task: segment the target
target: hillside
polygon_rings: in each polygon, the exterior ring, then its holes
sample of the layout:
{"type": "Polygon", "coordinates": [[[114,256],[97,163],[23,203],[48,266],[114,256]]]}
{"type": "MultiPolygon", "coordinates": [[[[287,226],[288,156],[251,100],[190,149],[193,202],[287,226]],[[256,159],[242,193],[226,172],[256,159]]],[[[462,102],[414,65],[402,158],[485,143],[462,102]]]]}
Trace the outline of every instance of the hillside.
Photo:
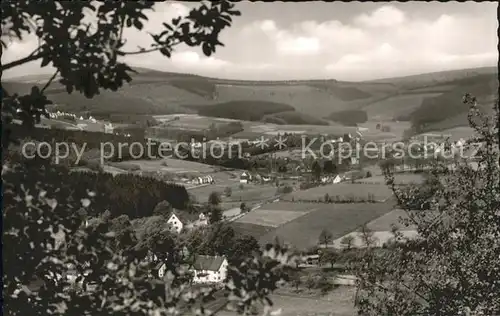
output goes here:
{"type": "Polygon", "coordinates": [[[330,125],[327,121],[317,118],[307,114],[302,113],[295,111],[289,111],[285,112],[281,112],[272,114],[265,115],[262,119],[263,122],[276,124],[281,125],[330,125]]]}
{"type": "MultiPolygon", "coordinates": [[[[133,81],[117,92],[104,91],[92,99],[87,99],[78,93],[68,94],[56,81],[47,91],[49,97],[60,109],[78,113],[85,111],[95,115],[108,116],[112,114],[155,115],[185,113],[231,118],[258,120],[264,119],[279,124],[325,124],[321,119],[334,113],[349,110],[361,110],[366,112],[369,120],[414,120],[424,113],[432,114],[435,109],[444,105],[443,112],[445,116],[439,115],[437,120],[430,122],[433,128],[439,127],[440,122],[448,121],[446,128],[465,124],[460,112],[448,113],[453,104],[460,103],[461,97],[465,92],[478,93],[480,98],[487,98],[496,85],[497,71],[495,67],[482,68],[458,70],[363,82],[345,82],[334,80],[252,81],[244,80],[230,80],[204,77],[196,75],[165,72],[141,68],[136,69],[137,73],[132,75],[133,81]],[[253,108],[244,110],[243,106],[253,108]],[[486,84],[489,88],[483,89],[486,84]]],[[[4,88],[10,93],[27,93],[34,83],[42,86],[47,77],[36,75],[13,79],[3,82],[4,88]]]]}
{"type": "Polygon", "coordinates": [[[266,101],[256,101],[239,100],[203,106],[186,106],[187,108],[195,110],[199,114],[203,116],[225,118],[249,121],[257,121],[262,119],[265,115],[282,112],[290,111],[294,111],[294,108],[290,105],[266,101]]]}

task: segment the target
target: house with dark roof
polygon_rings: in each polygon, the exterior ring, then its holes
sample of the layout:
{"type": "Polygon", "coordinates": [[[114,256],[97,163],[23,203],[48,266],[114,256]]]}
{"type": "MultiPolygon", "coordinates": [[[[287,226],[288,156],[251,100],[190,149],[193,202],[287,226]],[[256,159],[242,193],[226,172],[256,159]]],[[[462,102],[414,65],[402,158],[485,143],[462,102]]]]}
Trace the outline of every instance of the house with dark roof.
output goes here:
{"type": "Polygon", "coordinates": [[[226,279],[227,275],[228,261],[224,256],[215,256],[197,255],[192,266],[191,270],[193,273],[193,283],[218,283],[222,282],[226,279]]]}

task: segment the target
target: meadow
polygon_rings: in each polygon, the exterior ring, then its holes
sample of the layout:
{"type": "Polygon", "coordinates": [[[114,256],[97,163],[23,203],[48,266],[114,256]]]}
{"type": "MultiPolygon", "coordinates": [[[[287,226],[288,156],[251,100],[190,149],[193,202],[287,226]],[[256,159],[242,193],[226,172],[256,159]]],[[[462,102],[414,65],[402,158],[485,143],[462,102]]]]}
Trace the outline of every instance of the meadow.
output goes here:
{"type": "Polygon", "coordinates": [[[283,196],[283,200],[290,201],[298,201],[302,200],[307,201],[316,201],[324,198],[326,193],[327,194],[334,199],[337,195],[342,199],[352,199],[356,200],[365,199],[372,195],[377,202],[383,202],[392,196],[391,190],[385,185],[376,184],[346,183],[333,184],[325,185],[305,190],[296,191],[287,195],[283,196]]]}
{"type": "MultiPolygon", "coordinates": [[[[410,173],[398,173],[394,175],[394,180],[396,184],[400,184],[404,185],[413,183],[418,184],[422,183],[424,180],[424,176],[420,174],[410,173]]],[[[371,184],[386,185],[386,181],[384,175],[378,175],[367,178],[360,179],[355,181],[356,183],[365,184],[371,184]]]]}
{"type": "MultiPolygon", "coordinates": [[[[279,293],[271,295],[271,298],[274,304],[273,310],[281,310],[280,316],[320,316],[324,315],[333,316],[356,316],[356,310],[354,307],[354,302],[356,291],[355,287],[342,286],[335,289],[329,293],[321,297],[313,297],[315,298],[304,297],[299,294],[297,295],[287,295],[279,293]]],[[[236,312],[228,312],[224,311],[219,313],[222,316],[236,316],[236,312]]]]}
{"type": "MultiPolygon", "coordinates": [[[[303,211],[309,211],[309,212],[274,229],[263,235],[254,236],[263,244],[271,242],[277,237],[282,241],[290,244],[300,249],[305,249],[317,245],[320,232],[325,229],[331,232],[334,239],[342,236],[357,229],[362,225],[367,223],[391,211],[393,207],[393,201],[389,201],[384,203],[370,204],[361,203],[343,204],[326,204],[304,203],[279,203],[276,207],[274,203],[264,206],[268,210],[276,208],[280,209],[286,209],[286,205],[298,204],[303,211]]],[[[263,226],[253,223],[247,223],[251,225],[247,230],[243,224],[244,223],[238,223],[241,230],[251,233],[252,231],[261,234],[267,229],[258,229],[251,226],[263,226]]],[[[262,216],[273,217],[271,210],[262,216]]]]}

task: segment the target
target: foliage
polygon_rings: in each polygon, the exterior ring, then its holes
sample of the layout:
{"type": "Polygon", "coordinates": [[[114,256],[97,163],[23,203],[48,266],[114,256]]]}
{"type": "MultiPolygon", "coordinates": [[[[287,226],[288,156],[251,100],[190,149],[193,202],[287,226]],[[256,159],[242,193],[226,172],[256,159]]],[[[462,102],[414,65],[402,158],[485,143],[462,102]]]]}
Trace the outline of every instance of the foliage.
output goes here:
{"type": "MultiPolygon", "coordinates": [[[[481,74],[473,78],[468,78],[457,81],[457,87],[436,97],[424,99],[420,107],[410,114],[406,119],[411,121],[413,129],[420,133],[430,130],[429,128],[452,117],[463,114],[464,119],[470,105],[463,103],[461,104],[456,102],[462,97],[464,87],[467,87],[468,91],[481,99],[486,99],[491,95],[496,95],[498,87],[496,75],[481,74]]],[[[487,109],[483,105],[482,110],[487,109]]],[[[452,126],[447,127],[451,128],[452,126]]]]}
{"type": "MultiPolygon", "coordinates": [[[[10,159],[3,164],[4,204],[3,216],[4,242],[14,246],[3,252],[5,310],[12,315],[172,315],[189,311],[198,315],[210,314],[201,305],[211,298],[214,290],[206,287],[199,289],[189,286],[189,278],[177,262],[173,239],[160,222],[145,231],[141,242],[144,247],[120,247],[117,242],[130,246],[133,242],[129,222],[126,216],[112,217],[124,214],[132,218],[151,213],[159,201],[166,200],[175,207],[183,205],[188,196],[184,188],[134,176],[112,176],[104,174],[68,173],[67,169],[44,162],[10,159]],[[165,262],[167,270],[164,280],[159,280],[151,274],[157,264],[144,259],[151,248],[166,255],[165,262]],[[104,214],[85,229],[82,218],[86,214],[93,216],[104,214]],[[33,279],[39,282],[38,287],[33,286],[33,279]]],[[[124,51],[123,29],[128,28],[142,29],[148,13],[156,5],[152,2],[78,2],[58,1],[46,2],[20,1],[3,1],[2,6],[2,47],[7,48],[6,39],[21,40],[29,34],[37,36],[39,46],[25,57],[1,66],[1,72],[34,61],[41,61],[42,67],[51,65],[57,70],[44,88],[34,87],[28,95],[11,94],[2,87],[2,128],[8,127],[17,110],[21,109],[20,117],[26,126],[33,126],[45,112],[45,106],[51,103],[43,93],[56,77],[69,94],[76,90],[89,99],[104,90],[116,91],[131,80],[132,68],[118,60],[123,56],[157,51],[170,58],[174,46],[183,43],[192,46],[201,46],[205,55],[210,56],[221,44],[218,39],[219,33],[232,22],[231,17],[239,14],[228,1],[204,3],[191,11],[187,17],[174,19],[171,24],[164,23],[158,34],[151,34],[155,43],[149,48],[141,48],[136,52],[124,51]]],[[[246,265],[232,267],[228,289],[234,293],[230,300],[244,313],[258,301],[270,306],[269,295],[283,277],[282,269],[286,252],[279,249],[280,253],[257,253],[246,265]],[[252,293],[252,297],[236,297],[243,289],[252,293]]],[[[3,132],[2,153],[10,139],[3,132]]]]}
{"type": "Polygon", "coordinates": [[[321,166],[318,160],[315,160],[312,165],[312,172],[315,179],[315,180],[319,181],[320,178],[323,171],[321,166]]]}
{"type": "Polygon", "coordinates": [[[319,236],[319,244],[323,244],[325,247],[329,246],[327,245],[333,241],[333,235],[330,231],[323,229],[325,230],[322,230],[319,236]]]}
{"type": "Polygon", "coordinates": [[[339,255],[333,250],[329,249],[325,249],[324,251],[323,249],[320,255],[320,263],[325,264],[325,263],[329,263],[331,266],[332,269],[334,265],[337,260],[339,259],[339,255]]]}
{"type": "Polygon", "coordinates": [[[281,125],[287,125],[285,124],[294,125],[330,125],[327,121],[299,112],[295,111],[288,111],[284,112],[280,112],[266,115],[261,119],[264,122],[281,125]]]}
{"type": "MultiPolygon", "coordinates": [[[[56,186],[38,181],[26,181],[29,176],[19,164],[8,164],[3,168],[5,209],[3,213],[4,241],[17,245],[4,250],[4,294],[6,298],[4,306],[9,315],[149,315],[156,313],[171,315],[180,311],[200,312],[201,305],[212,299],[214,290],[209,287],[193,288],[189,286],[189,278],[180,266],[173,250],[174,245],[166,234],[157,234],[162,225],[154,221],[150,223],[156,226],[146,229],[143,239],[148,249],[129,248],[125,250],[113,247],[115,239],[130,227],[128,219],[123,216],[111,220],[106,216],[84,229],[80,209],[95,213],[94,192],[73,192],[73,187],[62,182],[56,186]],[[167,272],[164,281],[150,275],[156,263],[144,260],[149,249],[162,254],[170,254],[164,258],[167,268],[167,272]],[[10,177],[11,173],[24,174],[24,178],[10,177]],[[55,200],[56,194],[67,198],[55,200]],[[75,276],[74,280],[65,276],[75,276]],[[38,281],[37,287],[32,280],[38,281]]],[[[254,291],[253,299],[231,297],[231,303],[238,306],[253,305],[258,301],[269,305],[268,295],[276,288],[276,283],[285,276],[281,271],[281,257],[256,253],[251,260],[252,266],[233,266],[228,288],[235,293],[241,293],[242,289],[254,291]],[[250,274],[247,280],[240,280],[238,276],[250,274]]],[[[43,174],[47,170],[40,169],[31,171],[43,174]]]]}
{"type": "Polygon", "coordinates": [[[249,207],[245,204],[247,203],[242,202],[240,205],[240,209],[242,213],[248,212],[249,211],[249,207]]]}
{"type": "MultiPolygon", "coordinates": [[[[186,209],[189,197],[185,188],[176,184],[167,183],[150,178],[141,177],[137,175],[127,174],[112,175],[108,173],[78,172],[71,172],[63,166],[51,165],[49,161],[38,159],[27,160],[14,153],[6,157],[6,161],[13,163],[21,163],[25,166],[23,172],[9,174],[9,180],[13,181],[17,177],[16,182],[25,177],[23,173],[32,175],[32,181],[39,181],[52,185],[57,185],[63,183],[73,187],[73,192],[84,192],[90,190],[96,192],[95,201],[104,210],[108,209],[114,217],[124,214],[131,218],[146,217],[151,215],[156,205],[164,199],[177,209],[186,209]],[[46,171],[41,175],[34,171],[42,167],[46,171]]],[[[100,214],[89,212],[89,216],[96,216],[100,214]]],[[[61,199],[65,197],[58,195],[54,198],[61,199]]]]}
{"type": "Polygon", "coordinates": [[[259,245],[256,239],[251,236],[236,233],[233,228],[223,223],[217,223],[208,227],[201,227],[188,232],[185,240],[185,244],[190,253],[196,254],[213,255],[222,255],[227,257],[230,262],[238,261],[250,254],[260,249],[259,245]]]}
{"type": "Polygon", "coordinates": [[[224,190],[225,195],[228,197],[230,197],[232,193],[232,191],[231,187],[226,187],[224,190]]]}
{"type": "Polygon", "coordinates": [[[215,191],[214,191],[212,192],[211,192],[208,198],[208,203],[211,205],[216,206],[220,204],[221,202],[221,197],[219,192],[215,191]]]}
{"type": "Polygon", "coordinates": [[[326,160],[324,163],[323,168],[325,173],[328,174],[333,174],[337,173],[337,167],[333,162],[332,160],[326,160]]]}
{"type": "Polygon", "coordinates": [[[396,229],[395,240],[383,253],[368,250],[358,261],[356,273],[359,279],[359,292],[357,305],[361,315],[495,315],[500,313],[500,245],[500,193],[499,115],[499,102],[495,103],[496,116],[492,118],[481,114],[474,98],[467,94],[463,99],[469,108],[469,122],[477,134],[473,141],[483,144],[479,154],[480,160],[476,166],[465,160],[457,160],[452,167],[443,161],[431,168],[440,183],[434,186],[432,192],[415,187],[409,192],[394,185],[394,177],[390,169],[386,170],[387,183],[393,188],[400,207],[407,211],[408,219],[402,220],[401,224],[415,226],[419,236],[413,239],[405,238],[396,229]]]}
{"type": "Polygon", "coordinates": [[[366,111],[360,110],[343,110],[345,111],[341,111],[333,113],[328,116],[328,118],[336,122],[342,123],[343,124],[347,126],[356,126],[356,124],[365,123],[368,119],[368,117],[366,111]]]}
{"type": "Polygon", "coordinates": [[[209,223],[213,224],[216,223],[220,222],[223,218],[223,215],[222,210],[218,205],[210,204],[209,209],[209,223]]]}
{"type": "Polygon", "coordinates": [[[168,201],[165,201],[165,200],[158,203],[153,210],[153,215],[161,215],[165,217],[171,216],[170,215],[172,211],[172,207],[168,201]]]}
{"type": "Polygon", "coordinates": [[[353,247],[354,243],[354,239],[356,239],[351,235],[346,235],[340,240],[340,244],[344,247],[345,250],[349,250],[353,247]]]}

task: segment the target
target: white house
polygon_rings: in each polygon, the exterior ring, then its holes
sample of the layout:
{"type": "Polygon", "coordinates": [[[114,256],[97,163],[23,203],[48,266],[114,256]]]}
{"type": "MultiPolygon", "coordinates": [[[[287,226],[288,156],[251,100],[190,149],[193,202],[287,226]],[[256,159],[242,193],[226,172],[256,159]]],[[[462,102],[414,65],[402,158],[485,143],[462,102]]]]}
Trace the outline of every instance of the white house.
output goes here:
{"type": "Polygon", "coordinates": [[[193,273],[193,283],[218,283],[223,282],[226,278],[227,274],[228,262],[226,258],[222,256],[213,256],[197,255],[191,270],[193,273]]]}
{"type": "Polygon", "coordinates": [[[194,227],[199,226],[204,226],[208,225],[208,219],[205,214],[201,213],[199,215],[193,214],[186,212],[180,212],[174,211],[170,216],[167,222],[170,226],[171,230],[177,233],[181,232],[185,229],[194,227]]]}
{"type": "Polygon", "coordinates": [[[192,181],[193,184],[199,184],[197,185],[206,184],[210,184],[215,182],[213,178],[209,175],[205,176],[203,176],[194,178],[192,181]]]}
{"type": "Polygon", "coordinates": [[[171,230],[175,231],[175,232],[179,233],[183,230],[184,226],[184,225],[180,219],[175,215],[177,214],[172,214],[168,220],[167,222],[170,226],[171,230]]]}
{"type": "Polygon", "coordinates": [[[208,220],[207,216],[203,213],[200,213],[198,217],[198,221],[194,224],[197,226],[201,226],[208,225],[208,220]]]}
{"type": "Polygon", "coordinates": [[[159,278],[163,278],[165,274],[166,270],[166,264],[164,262],[160,262],[156,265],[155,270],[159,278]]]}
{"type": "Polygon", "coordinates": [[[340,175],[337,175],[333,178],[332,183],[337,184],[335,183],[340,183],[342,181],[342,177],[341,179],[340,175]]]}
{"type": "Polygon", "coordinates": [[[249,173],[245,172],[243,172],[240,177],[240,183],[245,183],[245,184],[249,182],[250,180],[251,182],[251,175],[249,173]]]}
{"type": "Polygon", "coordinates": [[[104,126],[104,132],[107,134],[112,134],[114,130],[114,128],[112,124],[113,123],[105,123],[104,126]]]}

